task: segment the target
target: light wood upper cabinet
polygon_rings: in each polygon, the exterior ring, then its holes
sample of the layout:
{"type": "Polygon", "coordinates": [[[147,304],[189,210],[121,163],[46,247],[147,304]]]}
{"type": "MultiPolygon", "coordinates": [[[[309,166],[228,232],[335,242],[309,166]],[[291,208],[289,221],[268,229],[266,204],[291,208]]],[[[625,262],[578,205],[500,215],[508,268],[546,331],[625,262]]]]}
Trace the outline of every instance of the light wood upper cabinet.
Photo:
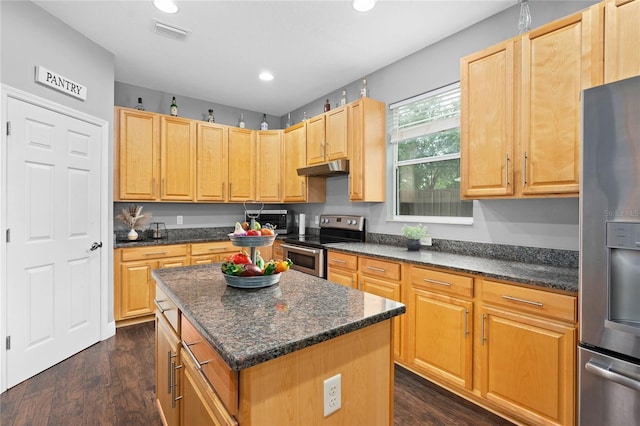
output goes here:
{"type": "Polygon", "coordinates": [[[278,202],[282,201],[282,185],[281,185],[283,174],[283,131],[279,130],[257,131],[257,147],[256,164],[257,168],[256,189],[256,200],[266,202],[278,202]]]}
{"type": "Polygon", "coordinates": [[[346,106],[325,112],[325,141],[326,147],[325,160],[329,161],[348,157],[348,111],[346,106]]]}
{"type": "Polygon", "coordinates": [[[196,160],[196,125],[193,120],[182,118],[166,116],[161,116],[161,147],[160,151],[161,181],[161,199],[173,201],[194,201],[196,160]]]}
{"type": "Polygon", "coordinates": [[[159,198],[160,171],[159,166],[160,138],[160,119],[157,114],[125,108],[116,108],[115,115],[116,140],[115,169],[115,189],[114,200],[155,200],[159,198]]]}
{"type": "Polygon", "coordinates": [[[199,123],[197,125],[196,160],[196,201],[226,201],[228,192],[228,127],[209,123],[199,123]]]}
{"type": "Polygon", "coordinates": [[[348,137],[347,114],[347,106],[332,110],[320,115],[310,118],[307,123],[307,164],[310,165],[348,157],[348,137]]]}
{"type": "Polygon", "coordinates": [[[516,86],[516,46],[520,46],[512,39],[461,59],[461,191],[464,197],[499,196],[514,195],[514,152],[516,129],[516,120],[514,106],[516,86]]]}
{"type": "Polygon", "coordinates": [[[576,196],[579,190],[580,172],[580,132],[581,90],[603,83],[603,4],[597,4],[583,11],[550,23],[532,31],[462,59],[461,64],[462,107],[461,114],[461,192],[463,198],[549,196],[576,196]]]}
{"type": "Polygon", "coordinates": [[[386,108],[384,103],[368,98],[363,98],[348,105],[348,124],[349,174],[349,200],[365,202],[385,202],[386,187],[386,108]]]}
{"type": "Polygon", "coordinates": [[[228,201],[242,202],[250,200],[255,200],[255,175],[256,163],[255,132],[249,129],[235,128],[229,128],[229,142],[228,146],[229,156],[228,166],[229,182],[229,194],[228,201]]]}
{"type": "Polygon", "coordinates": [[[523,194],[578,193],[580,177],[581,90],[602,84],[602,5],[595,5],[587,10],[553,22],[526,34],[522,39],[522,99],[521,116],[522,124],[521,159],[523,168],[521,185],[523,194]]]}
{"type": "Polygon", "coordinates": [[[284,202],[324,202],[326,195],[326,178],[322,177],[314,177],[298,176],[297,169],[306,165],[307,139],[307,131],[308,121],[303,121],[284,130],[283,165],[283,178],[282,182],[284,202]]]}
{"type": "Polygon", "coordinates": [[[607,83],[635,76],[640,75],[640,19],[640,0],[608,0],[605,7],[604,54],[604,82],[607,83]]]}
{"type": "Polygon", "coordinates": [[[325,162],[325,117],[324,114],[315,116],[307,120],[306,131],[306,164],[310,165],[325,162]]]}
{"type": "Polygon", "coordinates": [[[297,168],[305,166],[306,162],[306,122],[302,122],[288,128],[284,132],[284,150],[283,154],[284,160],[283,185],[283,201],[288,202],[296,202],[305,201],[306,183],[306,176],[298,176],[297,172],[297,168]]]}

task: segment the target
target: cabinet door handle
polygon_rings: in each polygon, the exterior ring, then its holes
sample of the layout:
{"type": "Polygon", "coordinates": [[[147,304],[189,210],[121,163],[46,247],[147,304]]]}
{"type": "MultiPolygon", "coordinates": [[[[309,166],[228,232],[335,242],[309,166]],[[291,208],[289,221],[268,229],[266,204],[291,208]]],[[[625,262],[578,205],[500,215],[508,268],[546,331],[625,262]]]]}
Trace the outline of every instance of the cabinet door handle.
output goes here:
{"type": "Polygon", "coordinates": [[[164,313],[167,309],[164,309],[160,304],[161,301],[159,301],[156,299],[154,299],[154,303],[156,307],[160,312],[160,313],[164,313]]]}
{"type": "Polygon", "coordinates": [[[465,340],[468,334],[469,334],[468,327],[468,310],[466,307],[464,310],[464,336],[465,340]]]}
{"type": "Polygon", "coordinates": [[[428,283],[436,284],[438,285],[450,287],[451,285],[452,284],[447,282],[436,280],[430,279],[426,279],[426,278],[422,280],[428,283]]]}
{"type": "Polygon", "coordinates": [[[506,154],[505,165],[505,179],[506,187],[510,186],[509,185],[509,160],[510,162],[509,156],[510,155],[506,154]]]}
{"type": "Polygon", "coordinates": [[[170,349],[167,353],[167,385],[168,383],[167,390],[167,394],[171,393],[172,391],[173,377],[172,372],[174,364],[173,360],[172,362],[172,356],[171,351],[170,349]]]}
{"type": "Polygon", "coordinates": [[[232,182],[230,182],[229,185],[229,199],[231,199],[233,195],[232,194],[232,182]]]}
{"type": "Polygon", "coordinates": [[[511,296],[506,295],[502,295],[503,299],[515,302],[527,304],[535,306],[542,308],[543,307],[543,303],[535,301],[525,300],[527,299],[522,299],[511,296]]]}
{"type": "Polygon", "coordinates": [[[373,271],[385,273],[387,271],[384,269],[371,266],[367,266],[367,269],[373,270],[373,271]]]}
{"type": "Polygon", "coordinates": [[[161,183],[161,198],[165,196],[166,196],[165,187],[165,178],[162,178],[161,183]]]}
{"type": "Polygon", "coordinates": [[[168,254],[168,252],[151,252],[149,253],[145,253],[145,256],[164,255],[168,254]]]}
{"type": "Polygon", "coordinates": [[[152,178],[152,197],[155,198],[156,196],[156,187],[155,178],[156,177],[152,178]]]}
{"type": "Polygon", "coordinates": [[[172,408],[176,408],[176,403],[177,401],[182,399],[184,397],[182,396],[176,396],[177,381],[176,378],[176,370],[183,367],[182,366],[182,365],[177,366],[174,361],[173,363],[172,361],[172,387],[171,385],[172,393],[172,408]]]}
{"type": "Polygon", "coordinates": [[[485,331],[485,326],[486,314],[484,314],[482,315],[481,332],[481,345],[484,345],[485,340],[486,342],[485,331]]]}
{"type": "Polygon", "coordinates": [[[223,201],[226,195],[225,186],[225,182],[222,182],[222,195],[223,201]]]}
{"type": "Polygon", "coordinates": [[[337,263],[344,264],[348,263],[344,260],[340,259],[331,259],[331,261],[337,263]]]}
{"type": "Polygon", "coordinates": [[[209,360],[200,362],[196,357],[195,354],[191,351],[190,347],[201,342],[199,341],[188,343],[182,340],[182,345],[188,353],[192,359],[193,361],[200,370],[202,365],[208,364],[209,360]]]}
{"type": "Polygon", "coordinates": [[[526,150],[523,154],[523,188],[526,187],[527,183],[527,157],[526,150]]]}

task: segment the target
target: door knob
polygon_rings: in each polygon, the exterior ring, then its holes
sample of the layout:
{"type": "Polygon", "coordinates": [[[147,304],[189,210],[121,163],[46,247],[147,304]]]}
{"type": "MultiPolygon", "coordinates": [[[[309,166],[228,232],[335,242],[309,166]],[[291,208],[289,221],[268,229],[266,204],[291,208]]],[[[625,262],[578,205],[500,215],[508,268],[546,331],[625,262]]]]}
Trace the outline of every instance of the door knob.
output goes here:
{"type": "Polygon", "coordinates": [[[102,247],[102,242],[94,242],[91,247],[90,250],[90,251],[94,251],[102,247]]]}

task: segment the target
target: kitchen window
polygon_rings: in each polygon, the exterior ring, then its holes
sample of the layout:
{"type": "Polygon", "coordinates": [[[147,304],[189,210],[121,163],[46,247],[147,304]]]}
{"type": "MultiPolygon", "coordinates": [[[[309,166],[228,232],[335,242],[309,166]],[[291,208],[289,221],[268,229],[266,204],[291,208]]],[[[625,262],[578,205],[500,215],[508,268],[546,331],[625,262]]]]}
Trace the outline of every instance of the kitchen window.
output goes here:
{"type": "Polygon", "coordinates": [[[400,220],[439,223],[472,224],[473,201],[460,200],[460,84],[456,83],[451,85],[390,105],[391,133],[394,155],[394,219],[400,220]]]}

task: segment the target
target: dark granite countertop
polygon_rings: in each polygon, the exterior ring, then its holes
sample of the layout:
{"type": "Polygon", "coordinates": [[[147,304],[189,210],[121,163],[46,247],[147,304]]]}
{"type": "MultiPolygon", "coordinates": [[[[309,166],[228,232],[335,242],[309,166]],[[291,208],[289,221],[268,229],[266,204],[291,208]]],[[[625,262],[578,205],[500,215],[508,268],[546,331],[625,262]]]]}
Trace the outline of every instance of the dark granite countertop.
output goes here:
{"type": "Polygon", "coordinates": [[[340,285],[293,270],[283,273],[278,284],[260,289],[239,289],[227,286],[220,270],[220,264],[214,264],[155,270],[152,275],[190,321],[233,370],[240,370],[362,328],[404,313],[406,309],[404,304],[340,285]]]}
{"type": "MultiPolygon", "coordinates": [[[[114,248],[131,248],[138,247],[157,246],[179,244],[199,243],[229,241],[229,233],[233,232],[233,228],[226,229],[212,228],[210,229],[204,228],[206,231],[193,233],[194,232],[187,233],[173,232],[177,230],[170,230],[167,237],[158,239],[148,238],[136,241],[131,241],[116,239],[114,244],[114,248]]],[[[278,234],[277,239],[283,239],[288,236],[284,234],[278,234]]]]}
{"type": "Polygon", "coordinates": [[[409,251],[404,247],[365,243],[336,243],[327,245],[332,250],[346,252],[392,260],[396,260],[424,266],[431,266],[449,270],[483,276],[489,278],[498,279],[577,294],[578,290],[578,268],[554,266],[532,263],[519,262],[443,252],[431,251],[423,249],[415,252],[409,251]]]}

